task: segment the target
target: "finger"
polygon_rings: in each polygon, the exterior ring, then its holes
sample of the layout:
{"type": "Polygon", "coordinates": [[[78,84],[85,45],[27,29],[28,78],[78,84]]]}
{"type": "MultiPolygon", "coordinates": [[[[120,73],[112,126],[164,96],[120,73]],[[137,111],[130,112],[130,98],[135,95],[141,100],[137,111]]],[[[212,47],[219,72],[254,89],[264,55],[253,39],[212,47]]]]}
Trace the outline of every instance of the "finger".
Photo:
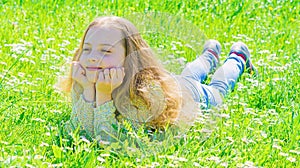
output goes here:
{"type": "Polygon", "coordinates": [[[118,68],[116,74],[117,72],[117,77],[123,79],[123,78],[125,75],[124,69],[125,68],[122,67],[118,68]]]}
{"type": "Polygon", "coordinates": [[[79,68],[81,72],[84,76],[86,76],[86,72],[82,65],[79,63],[78,64],[79,68]]]}
{"type": "Polygon", "coordinates": [[[88,82],[88,81],[85,75],[84,74],[84,70],[80,69],[78,69],[76,73],[75,71],[74,77],[74,81],[75,80],[80,83],[83,84],[88,82]]]}
{"type": "Polygon", "coordinates": [[[85,71],[79,63],[73,63],[73,69],[72,76],[73,80],[74,80],[80,83],[80,84],[84,84],[84,83],[88,82],[88,81],[85,75],[85,71]]]}
{"type": "Polygon", "coordinates": [[[123,67],[121,68],[122,72],[122,76],[124,79],[125,73],[125,68],[123,67]]]}
{"type": "Polygon", "coordinates": [[[80,63],[76,61],[72,61],[71,65],[73,69],[74,68],[78,68],[80,65],[80,63]]]}
{"type": "Polygon", "coordinates": [[[104,69],[103,73],[104,75],[104,80],[110,80],[110,70],[108,69],[104,69]]]}
{"type": "Polygon", "coordinates": [[[102,81],[100,82],[104,81],[104,75],[103,71],[99,71],[98,80],[98,81],[102,81]]]}
{"type": "Polygon", "coordinates": [[[75,73],[76,75],[77,71],[81,71],[79,72],[85,75],[85,71],[79,62],[77,62],[73,61],[72,64],[72,71],[74,75],[75,73]]]}
{"type": "Polygon", "coordinates": [[[96,78],[95,81],[97,81],[100,73],[101,71],[98,70],[96,73],[96,77],[95,75],[96,78]]]}
{"type": "Polygon", "coordinates": [[[117,77],[116,70],[117,72],[116,68],[112,68],[111,70],[110,68],[110,75],[111,79],[116,79],[117,77]]]}

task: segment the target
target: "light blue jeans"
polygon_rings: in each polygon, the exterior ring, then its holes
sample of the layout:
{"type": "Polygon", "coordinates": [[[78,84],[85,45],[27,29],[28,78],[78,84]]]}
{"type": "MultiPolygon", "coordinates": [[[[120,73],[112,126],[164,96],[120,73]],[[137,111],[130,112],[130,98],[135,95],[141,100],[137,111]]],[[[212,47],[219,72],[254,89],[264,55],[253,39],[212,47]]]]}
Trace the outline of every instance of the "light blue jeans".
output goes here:
{"type": "Polygon", "coordinates": [[[197,58],[193,61],[187,64],[180,76],[184,78],[186,82],[185,84],[191,91],[193,97],[195,101],[204,104],[204,107],[216,106],[221,104],[223,99],[234,87],[239,77],[244,71],[244,63],[242,62],[242,58],[234,54],[230,55],[226,60],[223,65],[218,68],[213,75],[211,82],[207,85],[202,83],[207,77],[209,73],[213,71],[216,67],[216,62],[213,55],[207,52],[197,58]]]}

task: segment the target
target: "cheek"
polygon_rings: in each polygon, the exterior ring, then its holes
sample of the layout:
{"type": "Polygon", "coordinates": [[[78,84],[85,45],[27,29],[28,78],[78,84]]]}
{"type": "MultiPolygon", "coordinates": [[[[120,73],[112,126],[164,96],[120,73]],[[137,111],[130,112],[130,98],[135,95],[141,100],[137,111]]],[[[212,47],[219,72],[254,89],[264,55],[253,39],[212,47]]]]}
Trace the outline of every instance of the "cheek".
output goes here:
{"type": "Polygon", "coordinates": [[[119,57],[118,61],[119,65],[120,66],[124,66],[125,58],[126,57],[119,57]]]}
{"type": "Polygon", "coordinates": [[[81,55],[78,60],[80,62],[85,62],[86,60],[86,56],[82,55],[81,55]]]}
{"type": "Polygon", "coordinates": [[[80,62],[84,60],[84,57],[81,55],[78,60],[80,62]]]}
{"type": "Polygon", "coordinates": [[[124,65],[125,57],[115,56],[111,57],[104,58],[106,59],[104,60],[103,61],[111,65],[116,66],[123,66],[124,65]]]}
{"type": "Polygon", "coordinates": [[[122,61],[122,66],[124,66],[125,62],[125,56],[122,61]]]}
{"type": "Polygon", "coordinates": [[[124,53],[120,53],[119,58],[119,62],[123,64],[121,65],[124,65],[125,59],[125,54],[124,53]]]}

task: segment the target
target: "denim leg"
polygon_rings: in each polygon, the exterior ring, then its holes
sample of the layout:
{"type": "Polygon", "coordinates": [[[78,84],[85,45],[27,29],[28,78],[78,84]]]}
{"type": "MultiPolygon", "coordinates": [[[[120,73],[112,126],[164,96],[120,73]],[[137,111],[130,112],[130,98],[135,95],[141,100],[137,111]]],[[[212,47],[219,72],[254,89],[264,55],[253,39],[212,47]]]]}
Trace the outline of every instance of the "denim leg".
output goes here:
{"type": "Polygon", "coordinates": [[[182,76],[178,75],[180,76],[176,77],[178,83],[180,83],[182,87],[186,88],[191,94],[191,95],[195,102],[196,102],[200,103],[201,107],[205,109],[209,108],[211,106],[215,106],[222,103],[222,97],[219,91],[215,88],[211,86],[206,85],[199,82],[200,81],[189,77],[182,76]]]}
{"type": "Polygon", "coordinates": [[[185,86],[191,91],[193,98],[196,102],[198,102],[203,105],[204,108],[208,108],[211,103],[215,105],[220,102],[221,97],[216,96],[212,96],[218,94],[219,94],[217,90],[216,89],[206,85],[202,84],[202,83],[207,77],[207,75],[215,69],[217,65],[217,61],[215,57],[212,53],[208,52],[204,52],[204,53],[193,61],[187,64],[183,71],[182,71],[181,75],[185,81],[185,86]]]}
{"type": "Polygon", "coordinates": [[[221,67],[217,69],[213,76],[212,77],[211,83],[209,85],[216,89],[221,93],[223,97],[225,97],[229,91],[233,90],[236,83],[240,75],[243,73],[244,69],[244,63],[240,57],[234,54],[231,55],[231,56],[227,58],[227,59],[221,67]]]}
{"type": "Polygon", "coordinates": [[[206,52],[200,56],[193,61],[187,64],[185,68],[183,70],[181,74],[182,76],[192,78],[200,82],[201,83],[205,80],[208,74],[209,73],[214,69],[216,68],[217,63],[216,59],[213,54],[209,53],[210,52],[206,52]]]}
{"type": "Polygon", "coordinates": [[[193,97],[196,102],[202,103],[208,108],[211,106],[216,106],[222,104],[222,99],[226,96],[229,91],[233,89],[239,77],[244,71],[244,63],[242,59],[238,56],[232,53],[226,60],[222,66],[218,68],[212,77],[211,84],[207,85],[201,83],[206,78],[208,73],[217,66],[212,63],[214,63],[212,59],[208,59],[204,57],[199,57],[194,61],[187,65],[187,66],[184,70],[181,75],[183,76],[186,81],[184,82],[186,87],[191,91],[193,97]]]}

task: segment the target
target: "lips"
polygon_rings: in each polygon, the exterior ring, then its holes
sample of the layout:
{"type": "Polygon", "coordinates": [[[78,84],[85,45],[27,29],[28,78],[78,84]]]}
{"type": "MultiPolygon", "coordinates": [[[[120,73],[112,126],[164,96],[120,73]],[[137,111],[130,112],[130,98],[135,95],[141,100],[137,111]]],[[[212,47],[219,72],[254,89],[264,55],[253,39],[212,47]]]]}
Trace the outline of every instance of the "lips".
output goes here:
{"type": "Polygon", "coordinates": [[[103,68],[99,67],[86,67],[86,70],[93,71],[101,70],[103,68]]]}

